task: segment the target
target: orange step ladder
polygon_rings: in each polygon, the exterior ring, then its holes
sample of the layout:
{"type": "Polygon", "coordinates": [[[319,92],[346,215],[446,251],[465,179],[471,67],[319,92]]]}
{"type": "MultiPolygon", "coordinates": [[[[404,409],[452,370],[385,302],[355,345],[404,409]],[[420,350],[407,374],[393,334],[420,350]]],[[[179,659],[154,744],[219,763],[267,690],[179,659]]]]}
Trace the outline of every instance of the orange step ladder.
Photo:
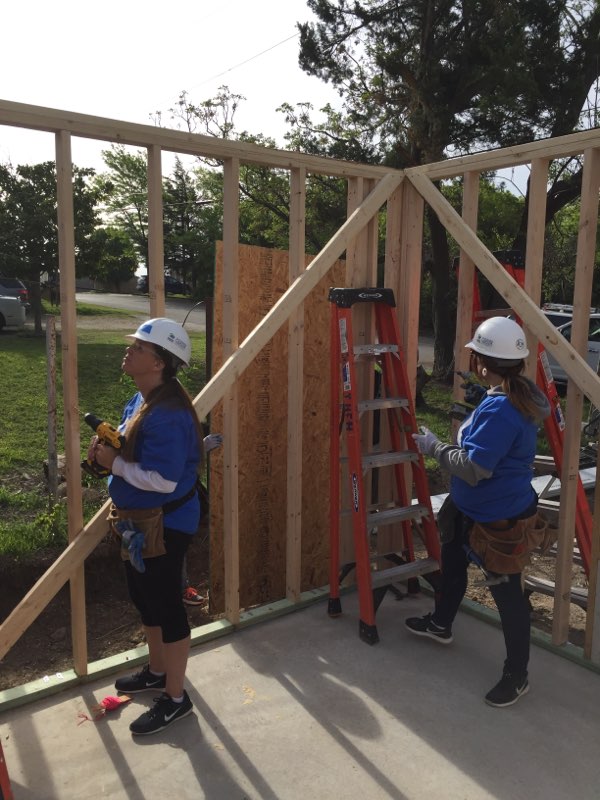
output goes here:
{"type": "Polygon", "coordinates": [[[392,581],[408,581],[413,591],[421,574],[436,589],[439,585],[440,546],[423,459],[411,436],[417,429],[413,402],[410,393],[392,290],[381,288],[331,288],[328,297],[331,304],[331,377],[330,524],[330,594],[328,612],[333,617],[341,614],[340,583],[351,570],[355,568],[360,610],[359,637],[372,645],[379,641],[375,618],[376,610],[392,581]],[[355,561],[340,566],[340,466],[340,438],[344,431],[346,436],[348,481],[355,561]],[[392,452],[361,452],[361,415],[379,411],[387,415],[392,452]],[[371,469],[392,468],[397,500],[383,508],[367,508],[364,477],[371,469]],[[381,397],[358,399],[355,359],[375,359],[381,370],[381,397]],[[365,302],[373,306],[377,342],[354,347],[352,326],[352,307],[365,302]],[[402,553],[373,554],[370,547],[370,530],[394,523],[401,523],[403,538],[402,553]],[[427,557],[416,559],[413,536],[416,529],[427,552],[427,557]],[[374,569],[383,558],[396,566],[385,569],[374,569]],[[412,502],[413,484],[417,502],[412,502]]]}

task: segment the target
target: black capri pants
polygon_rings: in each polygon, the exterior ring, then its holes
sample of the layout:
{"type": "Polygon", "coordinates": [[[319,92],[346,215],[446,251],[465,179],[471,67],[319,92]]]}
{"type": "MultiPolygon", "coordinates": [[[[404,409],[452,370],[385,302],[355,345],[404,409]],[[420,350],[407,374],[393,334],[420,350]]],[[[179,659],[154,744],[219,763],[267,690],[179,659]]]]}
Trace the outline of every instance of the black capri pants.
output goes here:
{"type": "Polygon", "coordinates": [[[144,559],[145,572],[141,573],[134,569],[129,561],[124,561],[128,588],[131,600],[140,613],[142,622],[147,627],[160,627],[162,631],[162,639],[164,643],[173,643],[186,638],[191,633],[184,604],[182,598],[182,573],[184,558],[192,538],[192,534],[188,534],[169,528],[164,528],[165,555],[144,559]]]}

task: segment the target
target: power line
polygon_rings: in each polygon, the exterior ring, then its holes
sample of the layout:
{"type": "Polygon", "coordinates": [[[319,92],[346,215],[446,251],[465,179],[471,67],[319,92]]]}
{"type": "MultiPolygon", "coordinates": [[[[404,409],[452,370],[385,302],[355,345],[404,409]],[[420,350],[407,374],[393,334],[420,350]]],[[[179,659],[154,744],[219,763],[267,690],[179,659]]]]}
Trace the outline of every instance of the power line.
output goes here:
{"type": "Polygon", "coordinates": [[[296,33],[258,53],[239,63],[191,87],[186,92],[200,87],[229,73],[236,69],[249,63],[293,39],[297,38],[299,36],[299,32],[296,33]]]}

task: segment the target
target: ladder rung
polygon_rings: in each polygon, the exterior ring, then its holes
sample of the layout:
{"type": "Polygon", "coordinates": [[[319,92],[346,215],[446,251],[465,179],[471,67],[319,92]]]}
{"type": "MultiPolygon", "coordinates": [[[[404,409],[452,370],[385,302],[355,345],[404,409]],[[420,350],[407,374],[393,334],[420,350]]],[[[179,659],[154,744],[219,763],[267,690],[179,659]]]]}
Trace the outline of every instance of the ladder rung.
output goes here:
{"type": "Polygon", "coordinates": [[[373,587],[385,585],[393,581],[405,580],[436,571],[440,568],[437,560],[430,558],[424,558],[382,570],[371,571],[371,582],[373,587]]]}
{"type": "Polygon", "coordinates": [[[370,400],[363,400],[358,403],[358,408],[359,412],[393,408],[408,408],[408,400],[405,398],[397,397],[395,398],[378,398],[370,400]]]}
{"type": "Polygon", "coordinates": [[[367,514],[367,526],[370,531],[372,527],[414,519],[420,519],[429,515],[429,511],[424,505],[418,504],[414,504],[406,507],[396,507],[380,511],[371,512],[367,514]]]}
{"type": "Polygon", "coordinates": [[[362,464],[363,468],[370,468],[388,466],[394,465],[399,463],[414,462],[418,462],[418,453],[409,450],[407,451],[402,451],[378,453],[373,453],[365,454],[362,458],[362,464]]]}
{"type": "Polygon", "coordinates": [[[386,353],[399,353],[399,348],[397,344],[385,343],[375,343],[377,344],[355,345],[353,351],[355,355],[364,355],[377,356],[386,353]]]}

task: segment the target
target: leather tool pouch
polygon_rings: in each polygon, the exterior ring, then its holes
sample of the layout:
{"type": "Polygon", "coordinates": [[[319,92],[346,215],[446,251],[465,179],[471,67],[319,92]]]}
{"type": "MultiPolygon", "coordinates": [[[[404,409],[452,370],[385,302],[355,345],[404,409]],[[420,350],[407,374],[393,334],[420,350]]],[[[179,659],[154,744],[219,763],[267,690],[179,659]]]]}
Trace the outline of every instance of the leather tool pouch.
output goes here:
{"type": "Polygon", "coordinates": [[[453,541],[457,535],[462,534],[465,519],[463,515],[452,500],[450,494],[448,494],[438,512],[437,522],[441,543],[447,543],[453,541]]]}
{"type": "Polygon", "coordinates": [[[487,570],[499,574],[513,574],[521,572],[531,561],[531,552],[539,548],[543,554],[556,539],[558,531],[548,526],[546,520],[537,513],[529,518],[507,522],[507,528],[489,526],[475,522],[470,532],[470,546],[482,560],[487,570]]]}
{"type": "MultiPolygon", "coordinates": [[[[122,538],[115,524],[118,520],[129,520],[136,529],[142,531],[144,535],[144,545],[141,556],[145,559],[165,555],[163,516],[162,507],[146,509],[118,509],[111,503],[108,519],[111,525],[111,529],[118,538],[122,538]]],[[[129,555],[127,549],[121,547],[121,556],[123,560],[129,560],[129,555]]]]}

